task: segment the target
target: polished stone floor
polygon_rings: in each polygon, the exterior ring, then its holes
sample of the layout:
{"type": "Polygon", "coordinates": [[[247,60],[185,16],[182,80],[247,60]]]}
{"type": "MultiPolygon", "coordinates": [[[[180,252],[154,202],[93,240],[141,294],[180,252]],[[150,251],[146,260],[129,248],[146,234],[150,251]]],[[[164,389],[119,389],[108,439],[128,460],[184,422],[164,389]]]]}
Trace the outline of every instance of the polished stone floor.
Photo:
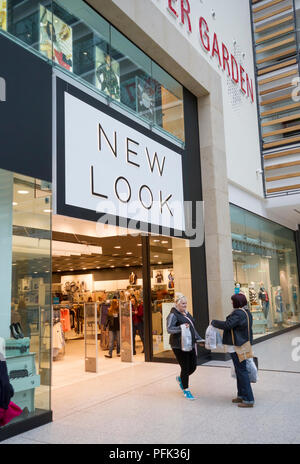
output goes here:
{"type": "Polygon", "coordinates": [[[254,409],[241,409],[230,402],[235,393],[235,381],[231,378],[230,363],[210,363],[199,367],[191,379],[191,389],[198,400],[190,402],[183,397],[175,380],[178,370],[177,365],[156,363],[144,363],[139,360],[133,364],[122,364],[122,368],[117,368],[118,359],[106,360],[115,364],[114,369],[107,368],[107,372],[83,377],[80,382],[70,378],[65,382],[59,381],[53,390],[52,401],[52,408],[54,412],[54,422],[5,441],[13,444],[48,443],[52,444],[63,443],[154,444],[230,443],[287,444],[300,444],[300,360],[292,360],[293,340],[299,337],[300,347],[300,328],[293,331],[254,346],[260,362],[259,381],[253,387],[256,403],[254,409]]]}

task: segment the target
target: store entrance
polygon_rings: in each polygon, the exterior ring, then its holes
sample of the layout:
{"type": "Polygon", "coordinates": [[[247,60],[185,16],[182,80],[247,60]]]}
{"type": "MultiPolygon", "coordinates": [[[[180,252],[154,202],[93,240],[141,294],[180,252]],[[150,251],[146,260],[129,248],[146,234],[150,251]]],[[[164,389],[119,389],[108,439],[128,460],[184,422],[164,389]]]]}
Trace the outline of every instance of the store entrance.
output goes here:
{"type": "Polygon", "coordinates": [[[145,361],[144,344],[144,318],[142,241],[139,235],[130,235],[128,230],[93,222],[53,215],[52,250],[52,293],[53,315],[53,387],[61,386],[76,382],[91,374],[85,370],[85,343],[87,338],[85,327],[85,307],[95,308],[97,332],[96,337],[98,357],[97,364],[99,373],[112,372],[128,365],[120,355],[120,342],[127,331],[123,326],[120,334],[120,314],[121,308],[131,303],[132,317],[128,324],[132,327],[133,337],[129,338],[133,353],[132,361],[136,363],[145,361]]]}

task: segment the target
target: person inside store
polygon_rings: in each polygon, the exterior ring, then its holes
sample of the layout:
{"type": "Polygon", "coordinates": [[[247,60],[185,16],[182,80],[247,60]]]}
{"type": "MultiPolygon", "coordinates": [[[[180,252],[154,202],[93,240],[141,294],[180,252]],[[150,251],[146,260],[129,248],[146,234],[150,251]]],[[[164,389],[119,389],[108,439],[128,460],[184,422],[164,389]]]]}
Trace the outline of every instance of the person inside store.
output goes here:
{"type": "Polygon", "coordinates": [[[247,304],[247,300],[244,294],[234,294],[231,298],[233,310],[226,319],[226,321],[212,320],[211,325],[216,328],[223,330],[223,344],[228,346],[228,351],[230,354],[234,365],[237,382],[237,397],[232,399],[232,403],[237,403],[238,407],[247,408],[253,407],[254,403],[254,398],[251,386],[247,369],[246,360],[240,362],[234,346],[240,346],[250,340],[251,346],[253,342],[252,323],[252,316],[247,304]]]}
{"type": "Polygon", "coordinates": [[[143,352],[144,354],[144,332],[143,311],[143,304],[141,301],[139,304],[136,298],[133,294],[130,299],[131,299],[132,310],[133,340],[133,355],[136,355],[136,347],[135,342],[136,334],[138,333],[141,339],[143,346],[142,354],[143,352]]]}
{"type": "Polygon", "coordinates": [[[195,321],[192,316],[187,310],[187,298],[181,293],[176,293],[175,298],[175,304],[167,318],[167,330],[170,335],[169,343],[181,368],[180,376],[177,376],[176,379],[186,399],[191,400],[195,400],[195,398],[192,394],[189,388],[189,376],[194,373],[197,367],[197,343],[204,347],[204,341],[198,333],[195,327],[195,321]],[[182,332],[181,325],[185,325],[190,331],[192,340],[191,349],[190,351],[182,351],[182,332]]]}
{"type": "Polygon", "coordinates": [[[120,331],[119,308],[119,304],[117,299],[113,298],[109,307],[107,320],[106,326],[109,330],[109,354],[104,356],[107,358],[112,358],[115,341],[117,346],[117,356],[120,356],[120,331]]]}

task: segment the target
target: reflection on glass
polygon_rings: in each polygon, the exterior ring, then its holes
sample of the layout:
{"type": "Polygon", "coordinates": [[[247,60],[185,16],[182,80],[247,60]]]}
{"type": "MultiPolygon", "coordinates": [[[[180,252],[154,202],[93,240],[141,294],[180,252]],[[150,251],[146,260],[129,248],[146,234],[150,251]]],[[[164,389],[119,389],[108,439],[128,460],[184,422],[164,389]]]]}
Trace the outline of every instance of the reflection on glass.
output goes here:
{"type": "Polygon", "coordinates": [[[253,331],[255,337],[274,332],[283,328],[289,327],[300,322],[299,291],[299,285],[294,236],[291,230],[241,209],[231,204],[231,217],[235,291],[244,293],[248,299],[253,316],[253,331]]]}
{"type": "Polygon", "coordinates": [[[6,361],[11,382],[14,388],[13,402],[26,412],[18,420],[50,410],[50,391],[51,327],[50,282],[51,258],[50,254],[51,244],[51,186],[42,181],[0,170],[1,184],[6,184],[6,190],[0,190],[1,214],[2,227],[9,226],[10,230],[9,243],[5,254],[1,251],[6,273],[11,280],[11,285],[6,285],[2,278],[1,292],[3,299],[9,301],[9,308],[6,309],[7,313],[1,312],[0,337],[5,338],[6,348],[6,361]],[[7,215],[3,216],[6,209],[7,215]]]}
{"type": "Polygon", "coordinates": [[[150,240],[151,285],[152,321],[153,351],[154,357],[165,358],[173,358],[174,356],[169,343],[169,334],[167,333],[166,320],[169,313],[174,305],[175,295],[178,291],[186,296],[188,303],[188,311],[193,315],[193,306],[191,280],[190,255],[189,241],[167,237],[157,237],[152,236],[150,240]]]}
{"type": "Polygon", "coordinates": [[[165,135],[170,135],[179,141],[184,142],[183,90],[181,85],[103,18],[93,10],[82,0],[25,0],[21,2],[16,0],[0,1],[0,29],[7,31],[27,45],[33,48],[43,56],[65,70],[82,79],[107,98],[111,98],[116,104],[120,105],[165,135]]]}

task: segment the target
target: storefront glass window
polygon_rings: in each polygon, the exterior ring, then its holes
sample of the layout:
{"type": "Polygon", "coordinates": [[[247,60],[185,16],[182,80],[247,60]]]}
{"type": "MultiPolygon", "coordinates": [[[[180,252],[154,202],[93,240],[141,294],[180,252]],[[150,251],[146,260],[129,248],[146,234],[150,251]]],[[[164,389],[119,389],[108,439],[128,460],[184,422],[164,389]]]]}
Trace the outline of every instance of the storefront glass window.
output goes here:
{"type": "Polygon", "coordinates": [[[182,145],[185,139],[184,134],[183,92],[182,86],[144,53],[91,8],[82,0],[0,0],[0,28],[18,39],[63,70],[84,81],[103,95],[107,101],[111,100],[118,106],[142,120],[153,130],[157,130],[163,135],[182,145]]]}
{"type": "Polygon", "coordinates": [[[231,219],[235,286],[235,291],[244,293],[248,300],[253,316],[253,330],[255,338],[281,329],[290,327],[300,322],[299,287],[295,242],[293,231],[235,206],[231,204],[231,219]]]}
{"type": "Polygon", "coordinates": [[[188,303],[188,311],[193,314],[192,288],[191,281],[190,254],[189,241],[167,237],[159,237],[151,236],[150,241],[151,286],[152,320],[152,331],[153,357],[163,359],[174,358],[173,352],[169,344],[169,339],[170,335],[167,333],[166,320],[169,313],[174,305],[175,295],[178,291],[186,296],[188,303]]]}
{"type": "Polygon", "coordinates": [[[50,287],[51,281],[51,184],[42,181],[0,170],[0,242],[1,254],[0,275],[2,302],[0,310],[0,340],[5,345],[4,354],[6,360],[10,381],[14,389],[14,395],[10,400],[24,412],[13,421],[18,421],[50,411],[50,371],[51,349],[50,339],[51,319],[50,287]]]}

